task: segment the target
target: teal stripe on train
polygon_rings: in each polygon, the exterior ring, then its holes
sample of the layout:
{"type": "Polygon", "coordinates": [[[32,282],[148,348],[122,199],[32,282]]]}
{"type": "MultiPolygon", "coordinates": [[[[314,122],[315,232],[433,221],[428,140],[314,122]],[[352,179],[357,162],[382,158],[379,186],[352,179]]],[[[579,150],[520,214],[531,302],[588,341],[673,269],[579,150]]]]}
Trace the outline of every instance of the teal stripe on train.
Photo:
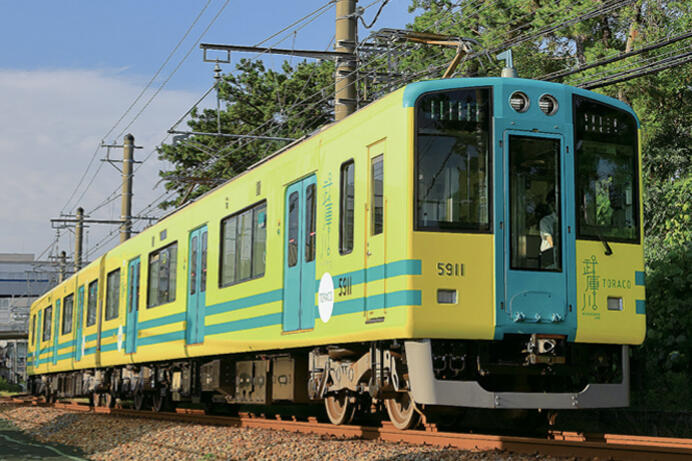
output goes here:
{"type": "MultiPolygon", "coordinates": [[[[368,282],[406,275],[422,275],[422,260],[401,260],[370,268],[334,275],[333,278],[350,276],[353,285],[364,283],[367,277],[368,282]]],[[[250,308],[283,300],[283,289],[277,289],[271,291],[220,303],[205,307],[205,317],[250,308]]],[[[205,336],[275,325],[282,323],[281,313],[277,313],[223,323],[205,327],[205,336]]],[[[370,305],[383,305],[382,298],[384,298],[384,306],[388,308],[406,305],[421,305],[421,290],[404,290],[404,291],[374,295],[366,299],[373,301],[370,305]]],[[[137,323],[137,331],[185,321],[185,311],[137,323]]],[[[365,311],[365,297],[350,300],[335,302],[333,316],[365,311]]],[[[137,338],[137,346],[143,346],[157,344],[184,339],[184,329],[149,337],[137,338]]],[[[101,340],[117,335],[118,329],[110,329],[101,333],[101,340]]],[[[117,343],[101,346],[102,353],[117,350],[117,343]]],[[[87,347],[84,351],[84,356],[96,353],[96,347],[87,347]]],[[[86,342],[97,339],[96,333],[85,337],[86,342]]],[[[315,318],[320,317],[315,306],[315,318]]],[[[319,286],[319,280],[316,280],[316,291],[319,286]]]]}
{"type": "MultiPolygon", "coordinates": [[[[352,285],[356,285],[365,283],[366,277],[369,282],[405,275],[421,275],[422,271],[422,260],[401,260],[365,269],[361,269],[354,271],[341,274],[333,275],[334,279],[345,277],[351,277],[351,281],[352,285]]],[[[320,279],[316,280],[315,290],[318,291],[320,282],[320,279]]]]}
{"type": "Polygon", "coordinates": [[[635,271],[635,284],[638,286],[645,286],[645,272],[641,271],[635,271]]]}
{"type": "MultiPolygon", "coordinates": [[[[270,326],[275,326],[282,325],[282,313],[274,313],[251,318],[232,321],[213,325],[209,325],[205,327],[205,337],[215,335],[270,326]]],[[[390,308],[401,306],[417,305],[421,305],[422,294],[420,290],[405,290],[397,292],[388,293],[385,298],[385,307],[390,308]]],[[[362,297],[356,299],[338,302],[334,303],[334,308],[332,316],[337,316],[350,314],[364,311],[366,305],[365,300],[367,299],[362,297]]],[[[367,297],[369,300],[379,299],[385,295],[380,294],[367,297]]],[[[315,308],[315,318],[319,317],[316,306],[315,308]]],[[[371,306],[375,303],[369,303],[371,306]]]]}

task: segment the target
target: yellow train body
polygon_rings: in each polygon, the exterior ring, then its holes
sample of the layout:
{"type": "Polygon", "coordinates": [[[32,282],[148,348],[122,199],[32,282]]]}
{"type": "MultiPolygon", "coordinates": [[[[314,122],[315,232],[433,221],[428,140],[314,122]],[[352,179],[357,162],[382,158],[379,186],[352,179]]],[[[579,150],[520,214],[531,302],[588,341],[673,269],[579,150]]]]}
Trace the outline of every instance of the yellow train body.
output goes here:
{"type": "MultiPolygon", "coordinates": [[[[422,94],[447,88],[492,87],[494,101],[493,168],[502,162],[502,138],[497,120],[510,118],[509,109],[499,110],[505,93],[529,87],[525,80],[487,79],[479,83],[466,79],[452,80],[436,86],[403,88],[278,153],[112,249],[38,299],[32,306],[28,370],[33,375],[229,354],[303,348],[323,345],[388,340],[429,339],[500,340],[514,325],[498,328],[506,320],[498,273],[502,273],[497,208],[503,198],[495,193],[491,231],[466,233],[415,231],[416,162],[415,158],[416,108],[410,93],[422,94]],[[287,231],[287,189],[294,183],[314,176],[316,193],[316,248],[313,311],[314,326],[285,331],[285,281],[287,231]],[[262,217],[266,232],[266,255],[263,275],[225,286],[221,283],[223,220],[257,204],[266,204],[266,217],[262,217]],[[207,233],[206,282],[201,343],[188,340],[191,273],[191,233],[203,227],[207,233]],[[177,265],[169,277],[176,279],[174,300],[148,308],[152,261],[160,250],[176,243],[177,265]],[[353,245],[345,255],[341,250],[340,172],[348,160],[354,161],[353,245]],[[373,184],[370,170],[376,157],[383,162],[383,233],[373,234],[373,184]],[[107,276],[119,269],[117,310],[106,319],[107,276]],[[320,294],[334,297],[329,319],[325,322],[319,313],[320,294]],[[138,297],[131,294],[132,261],[138,258],[138,297]],[[128,329],[128,301],[136,299],[136,327],[128,329]],[[66,297],[73,295],[71,327],[64,329],[66,297]],[[319,293],[320,280],[328,273],[335,287],[331,293],[319,293]],[[454,303],[440,303],[440,289],[455,293],[454,303]],[[127,352],[128,334],[136,334],[134,352],[127,352]],[[94,302],[89,287],[94,280],[99,285],[94,302]],[[50,327],[45,326],[48,307],[52,308],[50,327]]],[[[645,333],[642,243],[609,242],[614,256],[604,256],[602,242],[576,237],[567,291],[570,299],[566,322],[572,325],[559,331],[575,343],[640,344],[645,333]],[[608,309],[609,297],[618,300],[621,309],[608,309]]],[[[516,328],[516,333],[552,332],[553,324],[539,323],[516,328]]],[[[573,130],[567,110],[558,130],[573,130]]],[[[493,191],[502,193],[502,178],[493,178],[493,191]]],[[[530,134],[531,126],[519,123],[514,128],[530,134]]],[[[640,182],[637,200],[641,203],[640,182]]]]}

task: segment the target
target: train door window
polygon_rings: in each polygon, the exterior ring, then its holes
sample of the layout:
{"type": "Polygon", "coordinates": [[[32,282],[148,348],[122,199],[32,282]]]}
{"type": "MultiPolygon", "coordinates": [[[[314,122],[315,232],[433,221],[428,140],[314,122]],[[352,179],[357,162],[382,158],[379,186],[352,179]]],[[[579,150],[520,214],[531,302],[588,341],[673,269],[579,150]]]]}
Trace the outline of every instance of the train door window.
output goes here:
{"type": "Polygon", "coordinates": [[[196,293],[197,279],[197,270],[196,272],[197,264],[198,238],[195,234],[191,240],[190,246],[191,244],[190,269],[190,294],[193,295],[196,293]]]}
{"type": "Polygon", "coordinates": [[[266,204],[261,204],[253,209],[252,260],[252,277],[254,278],[263,276],[265,271],[266,261],[266,204]]]}
{"type": "Polygon", "coordinates": [[[298,256],[299,221],[299,193],[296,191],[291,194],[289,198],[288,229],[288,266],[293,267],[297,264],[298,256]]]}
{"type": "Polygon", "coordinates": [[[33,344],[35,338],[36,330],[36,314],[32,315],[31,331],[29,342],[32,344],[33,344]]]}
{"type": "Polygon", "coordinates": [[[207,261],[207,233],[206,229],[202,234],[201,238],[202,248],[201,250],[202,264],[200,276],[201,277],[200,284],[200,292],[205,292],[206,290],[207,261]]]}
{"type": "Polygon", "coordinates": [[[97,313],[98,291],[98,280],[94,280],[89,283],[88,290],[87,313],[87,318],[86,325],[91,326],[96,323],[97,313]]]}
{"type": "Polygon", "coordinates": [[[74,298],[73,294],[71,294],[63,299],[63,304],[64,308],[62,321],[61,334],[63,335],[71,333],[72,329],[73,318],[74,298]]]}
{"type": "Polygon", "coordinates": [[[349,160],[341,166],[340,191],[340,232],[339,247],[341,255],[350,253],[353,249],[354,237],[355,188],[354,176],[355,172],[353,160],[349,160]]]}
{"type": "Polygon", "coordinates": [[[305,262],[310,262],[315,259],[316,247],[316,211],[315,188],[315,184],[310,184],[306,189],[306,195],[305,202],[306,200],[305,215],[305,262]]]}
{"type": "Polygon", "coordinates": [[[149,308],[174,301],[176,296],[177,245],[177,241],[149,254],[149,258],[147,307],[149,308]]]}
{"type": "Polygon", "coordinates": [[[522,136],[510,136],[509,141],[510,235],[511,269],[561,271],[561,237],[560,233],[561,221],[560,198],[560,140],[522,136]]]}
{"type": "Polygon", "coordinates": [[[120,269],[117,269],[107,274],[106,299],[105,320],[109,320],[117,318],[119,313],[120,274],[120,269]]]}
{"type": "Polygon", "coordinates": [[[45,308],[44,313],[42,341],[49,341],[51,338],[52,314],[52,306],[48,306],[50,307],[45,308]]]}
{"type": "Polygon", "coordinates": [[[371,234],[376,235],[383,232],[384,201],[383,198],[383,155],[380,155],[372,159],[371,164],[371,187],[372,191],[371,204],[371,234]]]}

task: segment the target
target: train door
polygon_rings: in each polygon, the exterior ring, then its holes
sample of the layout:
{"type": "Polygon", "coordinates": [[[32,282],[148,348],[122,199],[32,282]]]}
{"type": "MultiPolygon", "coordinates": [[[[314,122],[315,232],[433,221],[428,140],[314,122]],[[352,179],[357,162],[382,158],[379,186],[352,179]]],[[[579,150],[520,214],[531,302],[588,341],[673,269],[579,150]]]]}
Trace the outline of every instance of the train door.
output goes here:
{"type": "Polygon", "coordinates": [[[283,315],[283,331],[292,331],[310,329],[314,327],[316,282],[315,277],[316,232],[316,179],[313,175],[289,186],[286,191],[285,238],[285,245],[283,315]]]}
{"type": "Polygon", "coordinates": [[[55,311],[53,314],[53,325],[52,336],[53,340],[52,355],[52,364],[55,365],[57,364],[59,336],[60,314],[61,310],[61,300],[58,298],[55,302],[55,311]]]}
{"type": "Polygon", "coordinates": [[[187,300],[186,329],[186,343],[191,344],[204,343],[204,315],[206,287],[207,261],[207,225],[190,232],[189,248],[188,291],[187,300]]]}
{"type": "Polygon", "coordinates": [[[85,289],[84,285],[81,285],[78,290],[77,308],[76,319],[76,324],[74,340],[74,351],[73,353],[74,361],[80,361],[82,356],[83,344],[82,346],[83,338],[84,311],[85,289]]]}
{"type": "Polygon", "coordinates": [[[43,308],[39,308],[38,312],[37,321],[37,326],[35,332],[35,349],[34,354],[33,365],[35,369],[40,365],[40,360],[41,342],[43,334],[44,328],[42,321],[43,308]]]}
{"type": "Polygon", "coordinates": [[[125,353],[135,353],[137,348],[137,328],[139,301],[140,283],[140,258],[138,257],[129,262],[128,269],[128,277],[126,311],[125,353]]]}
{"type": "Polygon", "coordinates": [[[383,321],[385,315],[386,283],[384,213],[385,204],[383,183],[384,171],[384,157],[385,139],[368,148],[370,162],[367,199],[365,213],[366,218],[365,273],[365,318],[368,323],[383,321]]]}
{"type": "Polygon", "coordinates": [[[570,261],[569,243],[566,207],[566,149],[562,136],[537,133],[506,131],[504,135],[503,163],[504,177],[503,184],[504,190],[502,203],[498,202],[500,227],[505,233],[498,238],[503,246],[504,292],[500,299],[497,324],[501,331],[520,333],[540,333],[546,329],[540,325],[551,324],[550,333],[567,333],[566,323],[568,312],[567,283],[569,271],[573,270],[570,261]]]}

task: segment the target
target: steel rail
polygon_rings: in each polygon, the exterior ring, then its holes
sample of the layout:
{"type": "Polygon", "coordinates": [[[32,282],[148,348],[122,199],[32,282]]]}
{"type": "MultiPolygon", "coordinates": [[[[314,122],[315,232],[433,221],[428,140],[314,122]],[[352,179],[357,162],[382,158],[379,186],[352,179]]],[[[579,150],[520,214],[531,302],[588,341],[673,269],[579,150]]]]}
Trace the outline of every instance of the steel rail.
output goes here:
{"type": "Polygon", "coordinates": [[[673,461],[692,458],[692,439],[670,438],[608,434],[586,434],[562,431],[550,431],[547,438],[461,433],[439,431],[435,424],[425,424],[424,429],[402,431],[394,428],[389,422],[383,422],[380,427],[351,425],[335,426],[331,424],[318,422],[315,417],[308,417],[306,421],[299,421],[295,417],[287,418],[276,417],[272,419],[250,413],[241,413],[236,417],[205,414],[203,410],[193,409],[178,409],[174,412],[155,412],[116,408],[92,407],[74,402],[49,405],[40,399],[24,396],[17,398],[4,398],[0,401],[53,407],[70,411],[91,412],[122,417],[141,418],[220,426],[256,428],[370,440],[378,440],[396,443],[424,444],[439,447],[476,451],[498,450],[526,454],[537,454],[550,456],[595,457],[614,460],[673,461]]]}

